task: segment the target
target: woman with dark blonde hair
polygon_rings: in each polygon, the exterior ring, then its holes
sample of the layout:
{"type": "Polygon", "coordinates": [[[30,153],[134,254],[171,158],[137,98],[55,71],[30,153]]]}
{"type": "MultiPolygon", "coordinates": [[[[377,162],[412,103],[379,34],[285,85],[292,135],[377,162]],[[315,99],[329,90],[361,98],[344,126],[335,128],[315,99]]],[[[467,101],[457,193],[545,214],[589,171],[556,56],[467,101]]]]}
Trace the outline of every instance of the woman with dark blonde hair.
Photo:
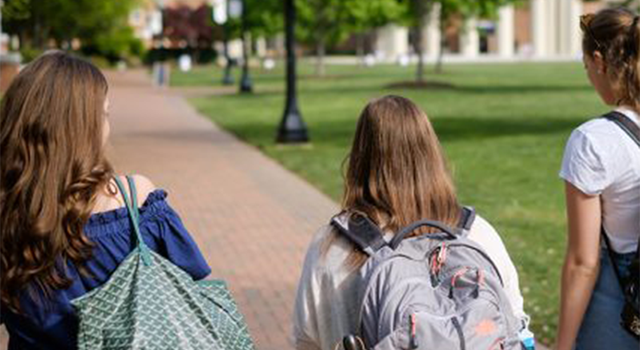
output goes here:
{"type": "MultiPolygon", "coordinates": [[[[78,321],[70,301],[102,285],[137,244],[131,240],[132,227],[120,193],[116,185],[114,171],[105,154],[105,146],[109,134],[107,82],[102,73],[90,63],[66,53],[57,51],[45,54],[26,66],[15,79],[3,97],[0,113],[0,148],[2,156],[0,166],[0,316],[10,335],[9,349],[44,349],[59,350],[76,348],[78,321]]],[[[210,273],[210,268],[179,218],[166,201],[167,194],[142,176],[133,176],[139,203],[143,203],[140,209],[140,232],[148,246],[197,279],[202,279],[210,273]]]]}
{"type": "MultiPolygon", "coordinates": [[[[462,212],[440,143],[425,113],[410,100],[397,96],[385,96],[367,104],[360,116],[348,161],[341,215],[359,212],[375,223],[385,234],[385,239],[391,239],[398,230],[418,220],[425,219],[439,221],[453,227],[457,226],[462,212]]],[[[296,349],[312,349],[333,350],[345,335],[357,334],[360,303],[357,295],[362,284],[357,272],[367,259],[366,254],[327,224],[318,231],[308,250],[298,288],[293,320],[293,336],[296,349]]],[[[519,289],[517,272],[498,234],[488,222],[478,216],[472,225],[468,237],[482,246],[494,262],[503,278],[505,291],[515,315],[526,324],[529,320],[523,311],[523,299],[519,289]]]]}
{"type": "Polygon", "coordinates": [[[640,126],[640,21],[637,15],[625,9],[607,9],[597,13],[582,16],[581,23],[583,34],[583,59],[589,80],[605,104],[615,107],[615,111],[602,118],[596,118],[583,124],[573,131],[567,143],[560,175],[565,181],[568,224],[568,244],[562,276],[561,309],[557,339],[557,350],[579,349],[638,349],[639,342],[621,326],[621,314],[626,303],[620,282],[633,277],[630,269],[636,253],[640,236],[640,147],[616,122],[626,120],[630,128],[640,126]]]}

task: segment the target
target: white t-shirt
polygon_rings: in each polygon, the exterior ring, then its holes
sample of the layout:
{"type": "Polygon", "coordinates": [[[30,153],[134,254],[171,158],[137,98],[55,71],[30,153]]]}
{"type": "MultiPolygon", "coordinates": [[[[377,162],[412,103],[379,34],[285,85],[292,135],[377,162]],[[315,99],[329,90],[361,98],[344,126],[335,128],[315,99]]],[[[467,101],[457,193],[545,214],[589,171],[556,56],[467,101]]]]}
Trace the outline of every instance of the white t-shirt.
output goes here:
{"type": "MultiPolygon", "coordinates": [[[[573,131],[567,143],[560,173],[560,177],[569,182],[585,194],[594,196],[601,195],[603,224],[605,230],[611,242],[613,250],[619,253],[628,253],[636,250],[640,233],[640,147],[615,123],[604,118],[596,118],[583,124],[573,131]]],[[[627,108],[616,109],[627,116],[640,125],[640,117],[633,111],[627,108]]]]}
{"type": "MultiPolygon", "coordinates": [[[[345,261],[354,246],[343,237],[339,237],[323,255],[323,250],[327,237],[332,234],[332,227],[328,225],[321,228],[314,238],[308,250],[298,288],[293,317],[293,341],[296,348],[308,350],[316,349],[327,350],[334,350],[335,346],[343,337],[356,331],[360,302],[357,298],[359,286],[358,271],[345,267],[345,261]]],[[[520,291],[517,271],[511,260],[499,235],[489,223],[477,215],[468,237],[483,247],[498,269],[503,279],[506,294],[517,317],[528,323],[528,317],[523,310],[523,299],[520,291]]]]}

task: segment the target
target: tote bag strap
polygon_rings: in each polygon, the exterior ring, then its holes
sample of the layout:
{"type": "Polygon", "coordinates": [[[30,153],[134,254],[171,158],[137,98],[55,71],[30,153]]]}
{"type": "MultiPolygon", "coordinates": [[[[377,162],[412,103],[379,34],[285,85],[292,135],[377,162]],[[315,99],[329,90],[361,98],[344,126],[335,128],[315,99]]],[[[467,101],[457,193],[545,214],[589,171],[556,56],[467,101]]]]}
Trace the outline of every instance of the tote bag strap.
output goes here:
{"type": "Polygon", "coordinates": [[[137,199],[137,193],[134,181],[130,176],[126,176],[131,194],[132,201],[130,201],[127,192],[123,183],[116,176],[115,180],[126,206],[129,215],[134,233],[137,246],[140,252],[140,255],[145,265],[151,265],[151,256],[150,251],[143,239],[139,227],[139,213],[137,199]]]}

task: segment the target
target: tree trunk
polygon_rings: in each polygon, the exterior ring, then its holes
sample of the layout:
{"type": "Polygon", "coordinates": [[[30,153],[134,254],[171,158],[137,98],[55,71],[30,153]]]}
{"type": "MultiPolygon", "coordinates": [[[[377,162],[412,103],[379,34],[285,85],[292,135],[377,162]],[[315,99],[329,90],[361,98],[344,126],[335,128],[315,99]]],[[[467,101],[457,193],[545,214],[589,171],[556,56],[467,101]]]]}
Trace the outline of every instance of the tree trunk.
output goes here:
{"type": "Polygon", "coordinates": [[[325,67],[324,63],[325,49],[325,41],[324,37],[322,37],[318,39],[316,46],[316,75],[320,77],[324,77],[325,75],[325,67]]]}
{"type": "Polygon", "coordinates": [[[423,32],[426,26],[427,16],[431,7],[428,0],[414,0],[417,1],[415,4],[416,25],[414,29],[414,48],[418,57],[418,61],[416,73],[416,80],[419,84],[424,82],[424,57],[423,32]]]}
{"type": "Polygon", "coordinates": [[[33,29],[33,47],[39,49],[44,50],[42,41],[42,32],[40,23],[39,18],[36,17],[34,20],[33,29]]]}
{"type": "Polygon", "coordinates": [[[436,63],[435,70],[436,73],[443,73],[443,55],[446,42],[446,37],[445,32],[446,26],[446,22],[444,14],[444,8],[441,8],[440,27],[440,46],[436,63]]]}
{"type": "Polygon", "coordinates": [[[363,66],[364,64],[365,58],[364,37],[364,33],[360,33],[356,34],[356,54],[359,66],[363,66]]]}
{"type": "Polygon", "coordinates": [[[416,53],[418,57],[418,61],[416,75],[416,80],[419,84],[424,82],[424,59],[423,40],[423,36],[422,32],[424,27],[423,25],[415,28],[415,41],[414,46],[416,53]]]}

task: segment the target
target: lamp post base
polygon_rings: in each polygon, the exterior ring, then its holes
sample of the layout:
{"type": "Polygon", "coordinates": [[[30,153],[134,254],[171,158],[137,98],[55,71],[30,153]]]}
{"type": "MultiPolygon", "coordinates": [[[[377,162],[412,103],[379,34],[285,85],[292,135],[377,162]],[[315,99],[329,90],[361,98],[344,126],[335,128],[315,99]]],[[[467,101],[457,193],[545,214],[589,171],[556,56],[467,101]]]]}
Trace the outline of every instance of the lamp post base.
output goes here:
{"type": "Polygon", "coordinates": [[[224,75],[222,80],[222,84],[225,85],[233,85],[235,82],[232,74],[231,73],[231,68],[228,62],[227,65],[225,68],[224,75]]]}
{"type": "Polygon", "coordinates": [[[240,86],[240,92],[245,93],[253,93],[252,82],[249,76],[245,74],[242,75],[240,86]]]}
{"type": "Polygon", "coordinates": [[[307,129],[297,109],[285,112],[282,123],[279,128],[276,140],[279,143],[305,143],[309,141],[307,129]]]}

